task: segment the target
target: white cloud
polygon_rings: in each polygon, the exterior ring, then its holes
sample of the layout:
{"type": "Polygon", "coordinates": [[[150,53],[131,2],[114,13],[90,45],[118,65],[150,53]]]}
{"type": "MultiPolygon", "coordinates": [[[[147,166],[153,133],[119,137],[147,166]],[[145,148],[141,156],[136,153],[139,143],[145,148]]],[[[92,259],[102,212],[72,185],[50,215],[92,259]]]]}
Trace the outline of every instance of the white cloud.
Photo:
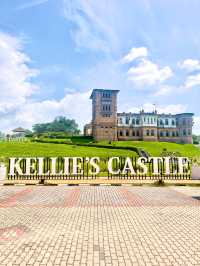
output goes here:
{"type": "Polygon", "coordinates": [[[76,120],[82,129],[84,124],[91,121],[91,101],[89,98],[92,91],[88,91],[84,92],[77,92],[67,93],[63,99],[59,100],[48,100],[37,102],[27,102],[20,106],[15,113],[6,117],[0,117],[0,123],[2,131],[8,131],[12,130],[15,126],[22,126],[26,128],[31,128],[33,124],[51,121],[57,116],[65,116],[68,118],[76,120]]]}
{"type": "Polygon", "coordinates": [[[28,64],[30,61],[29,57],[22,51],[22,42],[20,39],[4,33],[0,32],[0,74],[1,72],[0,79],[0,114],[6,114],[14,110],[19,106],[25,103],[26,99],[30,96],[37,90],[37,86],[32,83],[30,80],[38,74],[38,71],[30,68],[28,64]]]}
{"type": "Polygon", "coordinates": [[[139,48],[133,47],[128,54],[123,57],[122,59],[122,63],[128,63],[133,61],[138,58],[142,58],[147,57],[148,53],[148,51],[146,47],[137,47],[139,48]]]}
{"type": "Polygon", "coordinates": [[[199,135],[200,135],[200,116],[194,116],[194,120],[193,133],[199,135]]]}
{"type": "Polygon", "coordinates": [[[38,6],[43,4],[49,1],[50,0],[33,0],[35,1],[30,1],[27,3],[25,3],[21,5],[17,8],[17,10],[21,10],[30,8],[38,6]]]}
{"type": "Polygon", "coordinates": [[[178,89],[173,86],[165,85],[161,86],[154,94],[154,96],[165,96],[170,94],[175,90],[176,90],[178,89]]]}
{"type": "Polygon", "coordinates": [[[98,1],[94,1],[90,0],[88,1],[82,0],[63,0],[64,14],[66,19],[71,21],[75,26],[71,33],[74,40],[77,46],[87,48],[98,51],[109,52],[116,46],[118,42],[118,38],[112,25],[112,20],[110,14],[111,10],[109,8],[106,0],[102,0],[100,5],[98,1]]]}
{"type": "Polygon", "coordinates": [[[197,70],[200,70],[200,62],[199,60],[191,59],[187,59],[182,62],[179,62],[178,65],[181,69],[184,69],[189,72],[197,70]]]}
{"type": "Polygon", "coordinates": [[[168,66],[161,68],[156,64],[148,60],[144,59],[135,67],[131,67],[128,71],[128,80],[132,81],[135,84],[139,86],[149,85],[153,85],[157,83],[161,83],[173,76],[173,73],[170,67],[168,66]]]}
{"type": "Polygon", "coordinates": [[[196,86],[200,86],[200,72],[199,74],[193,75],[188,76],[185,82],[185,88],[188,89],[189,89],[196,86]]]}
{"type": "Polygon", "coordinates": [[[169,104],[171,105],[159,106],[157,109],[159,113],[163,113],[170,114],[168,113],[175,114],[186,112],[187,108],[187,106],[186,105],[178,104],[169,104]]]}

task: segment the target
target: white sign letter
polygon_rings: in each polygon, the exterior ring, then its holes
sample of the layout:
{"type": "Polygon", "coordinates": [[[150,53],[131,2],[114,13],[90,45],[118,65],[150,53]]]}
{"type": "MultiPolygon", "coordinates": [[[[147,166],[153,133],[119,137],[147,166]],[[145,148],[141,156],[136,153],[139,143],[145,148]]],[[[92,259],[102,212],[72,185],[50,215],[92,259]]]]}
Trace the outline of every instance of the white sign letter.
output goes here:
{"type": "Polygon", "coordinates": [[[118,165],[120,161],[119,157],[111,157],[108,162],[108,169],[109,173],[114,174],[112,175],[116,175],[120,173],[120,169],[116,170],[118,171],[113,171],[113,166],[112,168],[113,160],[117,160],[118,165]]]}
{"type": "Polygon", "coordinates": [[[149,160],[145,157],[139,157],[137,161],[137,163],[139,167],[138,171],[137,169],[137,174],[142,175],[146,175],[148,171],[148,169],[146,165],[144,164],[149,160]],[[142,172],[140,172],[140,168],[142,168],[142,172]]]}
{"type": "Polygon", "coordinates": [[[100,173],[100,166],[99,168],[100,158],[98,157],[92,157],[90,160],[90,165],[95,168],[95,172],[92,172],[90,169],[90,174],[92,175],[96,175],[100,173]]]}
{"type": "Polygon", "coordinates": [[[19,158],[15,163],[16,158],[10,158],[10,165],[9,174],[11,175],[15,175],[15,170],[16,168],[16,172],[20,175],[24,175],[23,174],[22,170],[20,166],[20,162],[22,159],[23,158],[19,158]]]}
{"type": "Polygon", "coordinates": [[[122,174],[126,174],[129,170],[132,175],[136,173],[135,172],[132,164],[132,161],[131,160],[128,156],[125,161],[125,164],[123,169],[122,174]]]}

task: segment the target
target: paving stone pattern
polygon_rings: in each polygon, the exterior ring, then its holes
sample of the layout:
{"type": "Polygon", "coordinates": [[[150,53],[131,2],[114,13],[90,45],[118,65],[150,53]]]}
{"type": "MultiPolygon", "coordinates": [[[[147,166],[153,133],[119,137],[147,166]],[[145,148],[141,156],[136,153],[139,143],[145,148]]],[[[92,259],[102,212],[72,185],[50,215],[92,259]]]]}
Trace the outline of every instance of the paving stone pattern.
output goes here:
{"type": "Polygon", "coordinates": [[[200,188],[180,187],[141,187],[119,186],[10,186],[2,186],[0,190],[0,265],[81,265],[85,266],[104,265],[176,265],[200,265],[200,201],[196,199],[200,194],[200,188]]]}

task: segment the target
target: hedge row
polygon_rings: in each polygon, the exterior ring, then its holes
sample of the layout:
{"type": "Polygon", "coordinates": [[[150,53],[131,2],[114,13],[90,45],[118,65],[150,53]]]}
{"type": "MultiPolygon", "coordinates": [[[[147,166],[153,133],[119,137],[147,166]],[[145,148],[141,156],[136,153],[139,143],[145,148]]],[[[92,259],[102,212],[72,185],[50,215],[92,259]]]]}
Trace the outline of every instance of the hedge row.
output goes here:
{"type": "Polygon", "coordinates": [[[89,147],[102,148],[111,149],[126,150],[135,152],[140,156],[148,156],[148,154],[143,150],[139,148],[135,147],[129,147],[119,146],[103,145],[99,145],[95,143],[72,143],[68,141],[58,141],[51,139],[52,140],[44,139],[33,139],[32,142],[46,143],[61,144],[71,145],[74,146],[74,145],[81,146],[89,147]]]}

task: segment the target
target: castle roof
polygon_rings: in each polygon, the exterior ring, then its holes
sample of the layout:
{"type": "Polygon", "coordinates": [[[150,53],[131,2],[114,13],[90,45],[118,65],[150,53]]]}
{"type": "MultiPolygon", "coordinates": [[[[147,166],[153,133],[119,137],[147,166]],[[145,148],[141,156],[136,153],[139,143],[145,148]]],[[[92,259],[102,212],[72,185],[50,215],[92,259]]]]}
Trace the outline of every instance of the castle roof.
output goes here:
{"type": "Polygon", "coordinates": [[[23,127],[19,127],[12,130],[12,131],[16,133],[22,133],[26,132],[26,129],[21,128],[23,127]]]}
{"type": "Polygon", "coordinates": [[[91,94],[90,99],[92,99],[94,94],[94,93],[99,92],[104,92],[117,93],[119,92],[119,90],[105,89],[93,89],[93,90],[91,94]]]}
{"type": "Polygon", "coordinates": [[[169,116],[171,117],[180,116],[178,117],[183,116],[192,116],[195,114],[191,113],[184,113],[174,114],[168,113],[170,114],[165,113],[149,112],[142,112],[134,113],[130,112],[128,113],[125,112],[121,113],[117,113],[117,116],[133,116],[148,115],[155,115],[159,117],[163,116],[165,117],[169,117],[169,116]]]}

